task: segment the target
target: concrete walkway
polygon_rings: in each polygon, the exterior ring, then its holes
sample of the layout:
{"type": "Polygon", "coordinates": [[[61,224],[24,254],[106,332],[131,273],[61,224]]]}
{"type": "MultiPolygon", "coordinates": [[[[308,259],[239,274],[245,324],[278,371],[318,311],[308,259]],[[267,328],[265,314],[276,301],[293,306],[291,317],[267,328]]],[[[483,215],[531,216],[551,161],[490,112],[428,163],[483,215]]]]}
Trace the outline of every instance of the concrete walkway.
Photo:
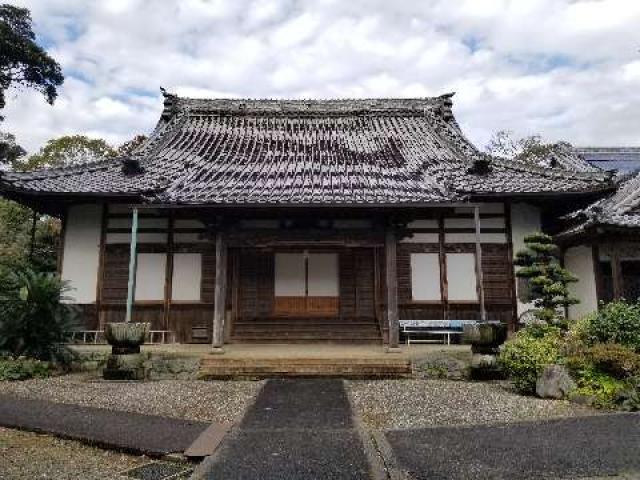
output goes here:
{"type": "Polygon", "coordinates": [[[448,428],[431,428],[393,431],[386,434],[399,469],[410,474],[410,478],[427,480],[456,478],[465,479],[550,479],[596,477],[632,472],[640,473],[640,413],[630,414],[617,414],[539,422],[532,422],[499,426],[483,426],[448,428]]]}
{"type": "Polygon", "coordinates": [[[226,437],[216,454],[203,462],[194,478],[235,480],[244,479],[293,479],[362,480],[371,478],[363,444],[354,426],[349,402],[341,380],[321,379],[307,379],[285,380],[269,380],[236,431],[226,437]]]}
{"type": "Polygon", "coordinates": [[[124,412],[35,400],[0,394],[0,426],[39,432],[44,432],[101,446],[152,455],[161,455],[177,452],[181,453],[190,446],[210,424],[206,423],[124,412]]]}

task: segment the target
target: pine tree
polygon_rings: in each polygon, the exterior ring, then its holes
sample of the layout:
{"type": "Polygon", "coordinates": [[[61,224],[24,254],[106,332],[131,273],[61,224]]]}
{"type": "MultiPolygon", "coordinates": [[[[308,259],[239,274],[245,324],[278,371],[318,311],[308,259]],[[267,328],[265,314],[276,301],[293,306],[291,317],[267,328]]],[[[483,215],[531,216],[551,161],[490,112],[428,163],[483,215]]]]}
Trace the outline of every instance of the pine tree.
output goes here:
{"type": "Polygon", "coordinates": [[[559,248],[553,243],[553,239],[549,235],[539,232],[527,236],[524,240],[526,248],[516,253],[514,264],[519,267],[516,273],[516,277],[528,279],[529,297],[537,311],[536,315],[538,319],[547,323],[558,323],[563,317],[561,308],[580,302],[569,295],[568,284],[579,281],[569,271],[561,266],[559,258],[559,248]]]}

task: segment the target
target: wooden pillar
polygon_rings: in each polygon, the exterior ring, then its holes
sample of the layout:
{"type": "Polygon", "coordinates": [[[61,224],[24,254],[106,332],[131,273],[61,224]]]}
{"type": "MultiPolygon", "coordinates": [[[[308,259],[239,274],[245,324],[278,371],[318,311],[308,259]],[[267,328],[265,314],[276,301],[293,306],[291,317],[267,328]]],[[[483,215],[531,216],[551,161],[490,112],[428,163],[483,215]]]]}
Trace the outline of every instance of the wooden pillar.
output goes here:
{"type": "Polygon", "coordinates": [[[443,320],[448,320],[450,315],[448,296],[448,284],[446,260],[445,231],[445,224],[444,215],[440,214],[438,217],[438,244],[439,248],[438,252],[440,272],[440,284],[443,320]]]}
{"type": "Polygon", "coordinates": [[[624,287],[621,264],[619,256],[618,250],[615,246],[609,250],[611,250],[611,263],[613,286],[613,295],[614,299],[620,299],[624,297],[624,287]]]}
{"type": "Polygon", "coordinates": [[[397,268],[397,242],[395,229],[391,226],[388,226],[385,235],[386,282],[387,296],[387,319],[389,332],[388,335],[388,351],[399,351],[399,332],[398,309],[397,268]]]}
{"type": "Polygon", "coordinates": [[[216,262],[215,267],[216,271],[215,280],[214,313],[213,322],[212,345],[214,353],[223,353],[224,335],[224,325],[226,305],[227,263],[227,250],[224,232],[221,229],[216,234],[216,262]]]}
{"type": "Polygon", "coordinates": [[[128,289],[125,322],[129,323],[132,319],[133,305],[135,299],[137,260],[137,240],[138,218],[138,209],[134,207],[132,214],[131,238],[130,243],[130,253],[128,277],[128,289]]]}
{"type": "Polygon", "coordinates": [[[167,220],[168,224],[167,237],[167,249],[165,271],[164,302],[163,322],[165,330],[169,330],[172,291],[174,248],[174,217],[173,212],[170,212],[167,220]]]}
{"type": "Polygon", "coordinates": [[[104,203],[102,206],[101,215],[101,227],[99,251],[99,257],[97,277],[96,288],[96,329],[101,331],[102,327],[101,317],[102,303],[102,295],[104,276],[105,253],[106,245],[106,235],[108,224],[108,204],[104,203]]]}
{"type": "Polygon", "coordinates": [[[481,321],[485,322],[487,319],[485,304],[484,285],[483,278],[482,259],[481,236],[481,231],[479,207],[475,205],[474,210],[475,238],[476,262],[476,273],[480,306],[481,321]]]}
{"type": "Polygon", "coordinates": [[[600,301],[604,300],[604,288],[602,276],[602,271],[600,259],[600,254],[599,245],[595,242],[592,246],[592,260],[595,279],[596,293],[598,309],[600,305],[600,301]]]}

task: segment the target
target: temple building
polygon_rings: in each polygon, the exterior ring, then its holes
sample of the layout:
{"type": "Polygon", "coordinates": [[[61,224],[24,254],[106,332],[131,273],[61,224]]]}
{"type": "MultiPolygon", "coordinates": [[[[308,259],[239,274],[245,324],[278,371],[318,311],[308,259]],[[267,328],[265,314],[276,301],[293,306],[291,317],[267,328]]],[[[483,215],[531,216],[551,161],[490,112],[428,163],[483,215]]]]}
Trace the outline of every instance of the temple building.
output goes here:
{"type": "Polygon", "coordinates": [[[519,300],[512,259],[526,235],[541,229],[557,235],[564,249],[565,264],[581,278],[573,289],[583,302],[568,313],[574,316],[596,308],[598,300],[622,295],[638,286],[623,285],[625,273],[634,271],[626,252],[635,251],[632,233],[618,249],[619,231],[639,226],[637,179],[623,184],[599,168],[572,168],[565,162],[544,168],[486,156],[467,140],[452,114],[452,95],[415,99],[304,100],[188,99],[165,93],[164,110],[149,140],[128,157],[83,165],[29,172],[5,172],[0,178],[2,195],[64,220],[59,272],[73,286],[73,301],[82,307],[86,329],[98,329],[107,321],[151,321],[152,329],[173,332],[179,342],[221,344],[228,342],[373,342],[397,346],[399,319],[456,319],[501,320],[514,328],[519,315],[530,307],[519,300]]]}

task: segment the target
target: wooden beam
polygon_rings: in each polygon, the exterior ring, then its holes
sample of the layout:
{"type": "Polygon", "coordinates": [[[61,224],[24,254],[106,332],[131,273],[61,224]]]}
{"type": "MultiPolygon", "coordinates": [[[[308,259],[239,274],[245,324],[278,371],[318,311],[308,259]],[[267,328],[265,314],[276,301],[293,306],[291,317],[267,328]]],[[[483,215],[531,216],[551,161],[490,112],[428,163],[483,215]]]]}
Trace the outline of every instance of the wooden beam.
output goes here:
{"type": "Polygon", "coordinates": [[[126,310],[125,322],[129,323],[132,319],[133,305],[135,298],[137,259],[137,239],[138,217],[138,209],[134,207],[132,214],[131,240],[130,245],[130,252],[128,278],[128,288],[126,310]]]}
{"type": "Polygon", "coordinates": [[[613,293],[614,299],[620,299],[624,297],[624,285],[621,264],[618,249],[614,247],[615,248],[611,248],[611,265],[612,271],[613,289],[613,293]]]}
{"type": "Polygon", "coordinates": [[[215,279],[214,312],[212,334],[212,345],[214,352],[223,352],[224,336],[224,325],[226,305],[227,261],[227,250],[224,232],[220,229],[216,234],[216,262],[215,266],[216,272],[215,279]]]}
{"type": "Polygon", "coordinates": [[[398,298],[397,275],[397,242],[395,228],[389,225],[385,233],[385,249],[386,271],[387,305],[387,319],[389,331],[388,336],[388,351],[398,350],[399,338],[398,298]]]}
{"type": "Polygon", "coordinates": [[[604,300],[604,290],[602,269],[600,259],[599,245],[595,242],[592,246],[592,260],[595,279],[596,293],[598,309],[600,305],[600,301],[604,300]]]}
{"type": "Polygon", "coordinates": [[[487,320],[484,289],[482,262],[481,232],[479,207],[475,205],[474,210],[475,236],[476,262],[476,271],[480,309],[481,321],[484,322],[487,320]]]}

